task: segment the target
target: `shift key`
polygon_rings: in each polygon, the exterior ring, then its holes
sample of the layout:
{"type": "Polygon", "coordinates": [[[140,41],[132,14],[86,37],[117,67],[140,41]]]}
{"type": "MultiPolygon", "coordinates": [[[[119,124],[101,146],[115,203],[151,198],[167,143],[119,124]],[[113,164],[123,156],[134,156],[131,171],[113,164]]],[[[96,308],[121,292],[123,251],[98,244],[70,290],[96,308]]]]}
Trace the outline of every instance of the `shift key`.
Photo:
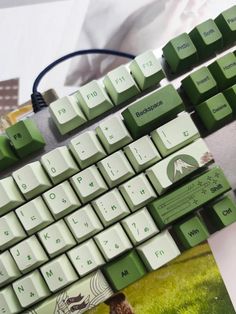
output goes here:
{"type": "Polygon", "coordinates": [[[181,217],[200,207],[204,204],[223,194],[231,189],[230,185],[223,172],[219,167],[214,167],[191,181],[183,185],[179,188],[163,197],[159,198],[155,201],[149,204],[148,208],[152,215],[156,223],[160,229],[162,229],[169,224],[181,217]]]}
{"type": "Polygon", "coordinates": [[[177,114],[185,109],[185,107],[181,98],[178,93],[173,86],[170,84],[147,95],[131,104],[131,105],[121,113],[125,121],[126,125],[134,138],[141,136],[148,133],[159,126],[172,119],[176,117],[177,114]]]}

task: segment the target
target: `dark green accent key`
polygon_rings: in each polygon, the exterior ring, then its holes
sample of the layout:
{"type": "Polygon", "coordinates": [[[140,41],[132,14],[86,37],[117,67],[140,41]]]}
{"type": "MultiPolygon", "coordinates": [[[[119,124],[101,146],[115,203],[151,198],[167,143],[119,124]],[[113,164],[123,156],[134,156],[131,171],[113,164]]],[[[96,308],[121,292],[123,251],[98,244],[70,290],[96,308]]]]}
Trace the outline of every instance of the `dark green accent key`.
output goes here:
{"type": "Polygon", "coordinates": [[[122,112],[122,116],[123,116],[126,124],[133,137],[136,138],[145,134],[156,128],[162,124],[174,118],[177,114],[185,109],[183,102],[181,98],[175,88],[170,84],[145,96],[131,104],[129,107],[122,112]]]}
{"type": "Polygon", "coordinates": [[[174,191],[164,196],[159,198],[148,205],[150,212],[154,218],[159,228],[163,229],[164,227],[181,217],[200,207],[204,204],[210,201],[228,191],[231,187],[222,170],[218,167],[214,167],[203,174],[185,184],[178,188],[174,191]]]}
{"type": "Polygon", "coordinates": [[[182,86],[185,92],[188,96],[190,100],[193,105],[196,105],[214,95],[218,92],[218,89],[217,84],[214,78],[207,67],[203,67],[192,73],[183,80],[182,81],[182,86]]]}
{"type": "Polygon", "coordinates": [[[203,123],[207,130],[211,131],[221,127],[233,119],[233,113],[232,109],[227,101],[225,97],[222,93],[218,93],[218,94],[214,96],[197,106],[196,105],[196,110],[203,123]]]}
{"type": "Polygon", "coordinates": [[[215,22],[211,19],[208,20],[198,25],[191,31],[189,35],[194,44],[197,49],[198,54],[199,58],[203,59],[215,54],[217,50],[221,49],[223,46],[223,38],[221,33],[215,22]]]}
{"type": "Polygon", "coordinates": [[[169,65],[172,72],[174,73],[178,73],[190,68],[198,61],[198,57],[196,48],[193,43],[191,39],[187,33],[183,33],[169,41],[163,48],[163,54],[166,61],[169,65]]]}
{"type": "Polygon", "coordinates": [[[6,129],[6,133],[15,149],[17,154],[20,158],[22,158],[29,155],[34,152],[44,147],[45,143],[44,139],[38,128],[33,120],[29,119],[25,119],[27,120],[20,121],[6,129]]]}
{"type": "Polygon", "coordinates": [[[10,140],[5,136],[1,135],[0,138],[0,171],[1,171],[12,165],[17,162],[18,158],[14,152],[12,147],[10,144],[10,140]]]}
{"type": "Polygon", "coordinates": [[[231,52],[218,59],[208,66],[209,69],[216,81],[221,91],[222,90],[226,88],[227,88],[235,83],[236,83],[236,56],[231,52]]]}
{"type": "Polygon", "coordinates": [[[236,41],[236,7],[234,4],[234,6],[222,12],[215,20],[215,22],[220,30],[223,36],[223,39],[225,44],[230,44],[236,41]]]}
{"type": "Polygon", "coordinates": [[[204,241],[209,237],[209,233],[205,225],[201,220],[199,217],[195,216],[182,222],[175,226],[174,225],[174,230],[178,238],[185,249],[188,249],[193,247],[199,244],[204,241]]]}
{"type": "Polygon", "coordinates": [[[208,206],[206,209],[207,216],[211,223],[219,229],[220,229],[229,225],[235,222],[236,220],[236,205],[234,201],[229,196],[225,196],[224,198],[213,204],[208,206]]]}
{"type": "Polygon", "coordinates": [[[143,277],[146,273],[146,270],[143,264],[138,255],[136,251],[131,251],[131,252],[105,265],[103,269],[104,274],[111,284],[114,290],[119,291],[136,281],[143,277]]]}
{"type": "Polygon", "coordinates": [[[224,95],[227,100],[233,111],[234,115],[236,114],[236,84],[223,91],[223,93],[224,95]]]}

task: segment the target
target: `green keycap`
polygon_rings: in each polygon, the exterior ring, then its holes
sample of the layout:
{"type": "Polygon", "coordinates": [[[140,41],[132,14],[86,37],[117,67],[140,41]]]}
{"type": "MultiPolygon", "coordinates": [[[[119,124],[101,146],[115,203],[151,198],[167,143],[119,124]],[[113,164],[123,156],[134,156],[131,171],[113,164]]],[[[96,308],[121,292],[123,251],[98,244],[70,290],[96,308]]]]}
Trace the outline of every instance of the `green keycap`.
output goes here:
{"type": "Polygon", "coordinates": [[[203,67],[192,73],[183,80],[182,81],[182,86],[185,92],[188,96],[192,104],[194,105],[198,104],[203,101],[214,95],[218,92],[218,89],[217,84],[215,80],[207,67],[203,67]]]}
{"type": "Polygon", "coordinates": [[[220,89],[221,90],[222,90],[236,83],[236,56],[231,52],[218,59],[208,66],[209,69],[216,81],[220,89]]]}
{"type": "Polygon", "coordinates": [[[105,76],[104,81],[103,81],[106,89],[115,105],[118,105],[128,100],[139,93],[139,89],[130,73],[126,67],[124,66],[120,66],[111,71],[105,76]]]}
{"type": "Polygon", "coordinates": [[[20,121],[6,129],[6,133],[15,149],[19,157],[22,158],[44,147],[45,143],[44,139],[37,126],[33,120],[29,119],[24,119],[26,120],[20,121]]]}
{"type": "Polygon", "coordinates": [[[234,4],[234,6],[222,12],[215,20],[215,21],[223,36],[224,44],[229,44],[233,43],[236,39],[236,7],[234,4]]]}
{"type": "Polygon", "coordinates": [[[10,141],[6,136],[0,135],[0,171],[1,171],[14,164],[18,159],[13,150],[11,144],[10,146],[10,141]]]}
{"type": "Polygon", "coordinates": [[[211,19],[208,20],[198,25],[191,31],[189,35],[194,44],[197,49],[198,54],[200,59],[206,58],[210,56],[215,54],[217,50],[221,49],[223,46],[223,38],[221,33],[215,22],[211,19]]]}
{"type": "Polygon", "coordinates": [[[130,67],[133,76],[141,89],[144,90],[159,83],[165,76],[165,75],[162,69],[160,62],[157,58],[152,51],[147,51],[138,56],[131,62],[130,67]]]}
{"type": "Polygon", "coordinates": [[[229,196],[225,196],[224,198],[220,200],[216,203],[210,206],[206,209],[207,215],[209,219],[217,228],[218,229],[220,229],[231,224],[236,221],[236,205],[233,201],[229,196]]]}
{"type": "Polygon", "coordinates": [[[233,113],[232,109],[227,101],[225,97],[222,93],[218,93],[218,94],[210,98],[196,107],[196,110],[203,123],[207,130],[214,130],[221,127],[228,122],[233,119],[233,113]]]}
{"type": "Polygon", "coordinates": [[[175,232],[178,238],[185,249],[191,248],[197,245],[206,240],[209,236],[208,230],[207,229],[205,225],[200,219],[199,217],[195,216],[181,223],[180,223],[174,227],[175,232]]]}
{"type": "Polygon", "coordinates": [[[185,184],[178,188],[174,191],[164,196],[159,198],[148,205],[148,207],[155,220],[157,224],[161,229],[177,219],[183,216],[200,207],[204,204],[212,200],[218,196],[226,192],[231,188],[229,183],[226,178],[222,170],[218,167],[214,167],[203,174],[185,184]]]}
{"type": "Polygon", "coordinates": [[[134,137],[138,137],[147,133],[156,128],[162,124],[174,118],[177,114],[185,109],[183,102],[181,98],[178,93],[172,85],[168,85],[147,95],[131,104],[129,107],[122,112],[125,122],[131,133],[134,137]]]}
{"type": "Polygon", "coordinates": [[[232,109],[234,114],[236,114],[236,84],[232,86],[225,90],[223,93],[228,102],[232,109]]]}
{"type": "Polygon", "coordinates": [[[104,266],[103,271],[106,277],[110,282],[111,283],[113,288],[117,291],[121,290],[134,282],[138,280],[146,274],[146,270],[138,255],[136,251],[131,251],[131,252],[127,254],[104,266]]]}
{"type": "Polygon", "coordinates": [[[173,73],[178,73],[192,67],[198,60],[197,50],[188,34],[187,33],[183,33],[169,41],[163,48],[163,54],[173,73]]]}

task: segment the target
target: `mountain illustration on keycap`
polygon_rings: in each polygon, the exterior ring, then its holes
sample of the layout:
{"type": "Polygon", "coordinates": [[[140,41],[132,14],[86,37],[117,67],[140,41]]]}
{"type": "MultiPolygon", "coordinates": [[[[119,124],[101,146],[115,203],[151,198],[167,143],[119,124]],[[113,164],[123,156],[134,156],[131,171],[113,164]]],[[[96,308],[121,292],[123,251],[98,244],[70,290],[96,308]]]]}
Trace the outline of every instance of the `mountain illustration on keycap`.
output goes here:
{"type": "Polygon", "coordinates": [[[189,155],[188,155],[182,154],[184,155],[178,155],[171,159],[167,167],[167,174],[171,182],[175,182],[179,180],[187,175],[192,172],[196,170],[199,166],[199,165],[196,159],[189,155]]]}

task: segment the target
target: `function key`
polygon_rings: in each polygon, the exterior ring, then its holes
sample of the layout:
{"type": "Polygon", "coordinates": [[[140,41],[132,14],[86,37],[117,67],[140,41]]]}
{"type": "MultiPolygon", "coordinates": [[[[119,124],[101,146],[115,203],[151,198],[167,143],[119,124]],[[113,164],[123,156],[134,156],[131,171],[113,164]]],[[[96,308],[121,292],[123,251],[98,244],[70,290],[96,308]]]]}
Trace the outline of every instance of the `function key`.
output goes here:
{"type": "Polygon", "coordinates": [[[2,135],[0,137],[0,171],[4,170],[8,167],[12,165],[17,162],[18,158],[13,150],[9,140],[6,136],[2,135]]]}
{"type": "Polygon", "coordinates": [[[221,90],[222,90],[236,83],[236,56],[231,52],[211,63],[208,67],[209,69],[216,81],[220,89],[221,90]]]}
{"type": "Polygon", "coordinates": [[[236,5],[235,5],[230,8],[222,12],[215,20],[215,22],[223,35],[223,39],[225,44],[229,44],[233,43],[236,39],[236,5]]]}
{"type": "Polygon", "coordinates": [[[11,126],[6,129],[6,133],[16,151],[17,155],[21,158],[22,158],[31,154],[32,153],[41,149],[45,146],[45,142],[43,137],[34,121],[30,119],[25,119],[25,120],[17,122],[17,123],[11,126]]]}
{"type": "Polygon", "coordinates": [[[104,84],[106,89],[115,105],[118,105],[127,100],[131,98],[139,93],[139,90],[135,82],[128,69],[124,66],[121,66],[111,71],[105,76],[104,80],[104,84]]]}
{"type": "Polygon", "coordinates": [[[206,58],[210,56],[215,54],[217,50],[220,50],[223,46],[223,37],[216,24],[211,18],[195,27],[190,33],[189,35],[197,49],[198,54],[200,58],[206,58]]]}
{"type": "Polygon", "coordinates": [[[131,62],[130,67],[133,76],[141,89],[142,90],[144,90],[152,86],[159,84],[159,83],[165,76],[165,75],[162,69],[160,62],[152,51],[148,51],[143,53],[138,56],[131,62]]]}
{"type": "Polygon", "coordinates": [[[233,115],[231,107],[222,93],[220,93],[216,95],[207,100],[196,107],[196,110],[202,121],[207,130],[214,130],[221,127],[232,119],[233,115]]]}
{"type": "Polygon", "coordinates": [[[207,67],[203,67],[192,73],[184,79],[182,81],[182,86],[185,92],[188,96],[192,104],[195,105],[205,100],[214,95],[218,92],[218,87],[216,81],[207,67]]]}
{"type": "Polygon", "coordinates": [[[56,125],[60,133],[63,135],[75,129],[85,123],[87,119],[86,118],[80,108],[75,97],[76,96],[68,96],[57,100],[51,103],[49,107],[49,111],[52,119],[56,125]]]}
{"type": "Polygon", "coordinates": [[[187,33],[183,33],[169,41],[163,48],[163,54],[166,61],[170,67],[171,71],[174,73],[178,73],[192,67],[198,60],[198,56],[196,48],[193,43],[191,39],[187,33]]]}
{"type": "Polygon", "coordinates": [[[113,105],[105,91],[99,84],[97,81],[94,80],[79,88],[79,91],[75,94],[86,116],[89,120],[94,118],[102,114],[107,111],[113,107],[113,105]]]}

